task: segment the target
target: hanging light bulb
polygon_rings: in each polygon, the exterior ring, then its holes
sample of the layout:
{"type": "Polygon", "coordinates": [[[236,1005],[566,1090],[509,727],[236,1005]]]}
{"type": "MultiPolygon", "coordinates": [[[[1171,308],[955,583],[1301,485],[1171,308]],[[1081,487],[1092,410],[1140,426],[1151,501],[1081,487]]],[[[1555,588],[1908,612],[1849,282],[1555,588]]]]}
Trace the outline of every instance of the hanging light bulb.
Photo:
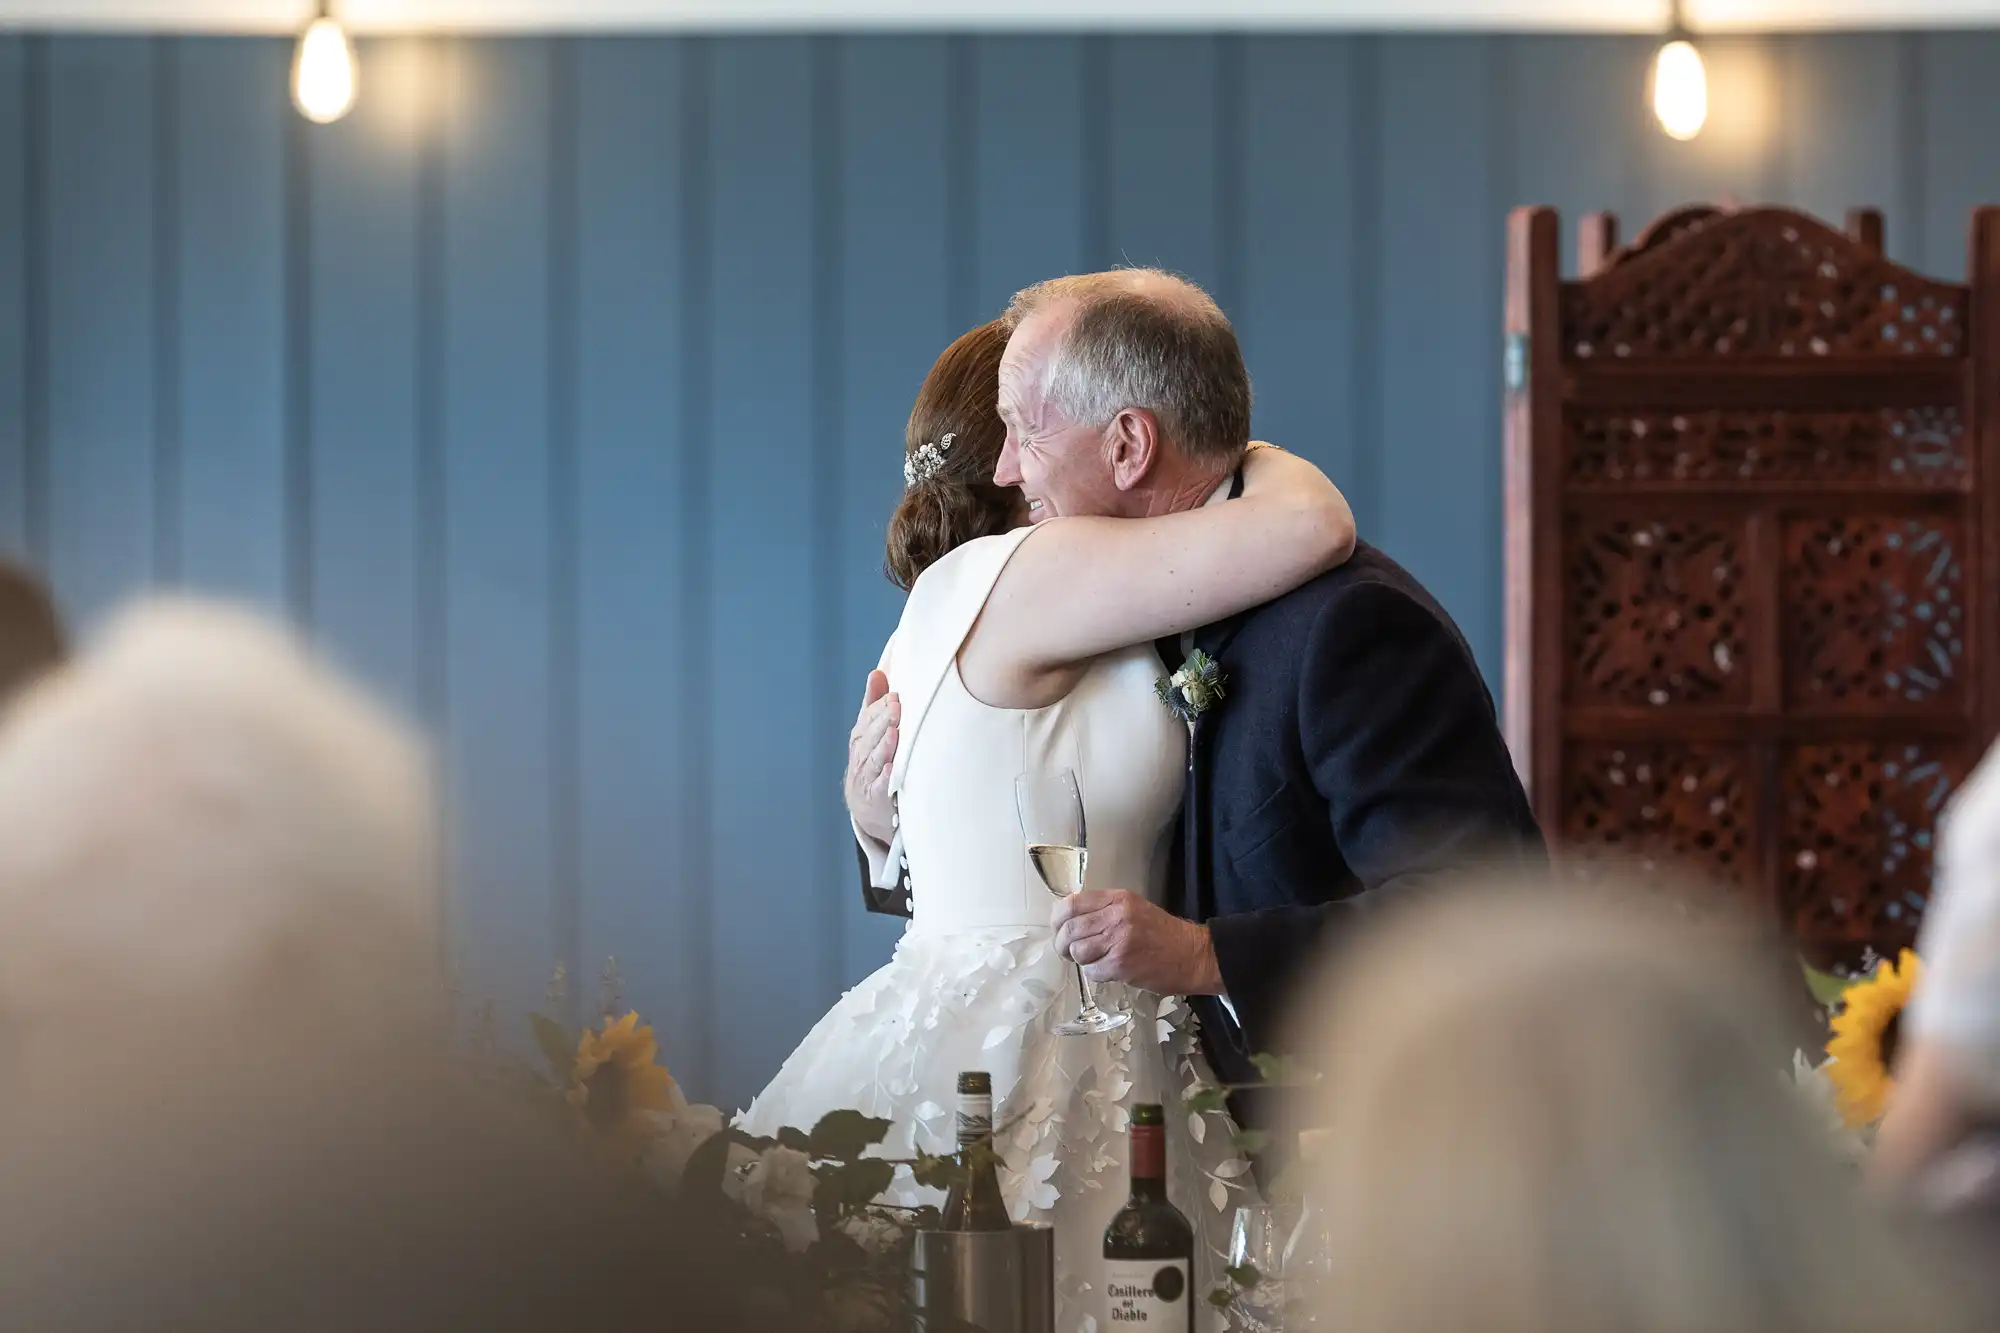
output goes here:
{"type": "Polygon", "coordinates": [[[1664,132],[1676,140],[1691,140],[1699,134],[1708,116],[1707,78],[1703,60],[1684,23],[1681,0],[1671,0],[1667,38],[1655,56],[1651,74],[1651,107],[1664,132]]]}
{"type": "Polygon", "coordinates": [[[1662,45],[1655,59],[1652,76],[1652,109],[1664,132],[1676,140],[1692,140],[1702,130],[1708,115],[1707,77],[1702,57],[1693,43],[1684,37],[1676,37],[1662,45]]]}
{"type": "Polygon", "coordinates": [[[299,38],[293,69],[293,98],[298,109],[308,120],[323,124],[337,121],[351,109],[357,96],[358,72],[353,47],[343,27],[329,15],[326,0],[322,0],[317,17],[299,38]]]}

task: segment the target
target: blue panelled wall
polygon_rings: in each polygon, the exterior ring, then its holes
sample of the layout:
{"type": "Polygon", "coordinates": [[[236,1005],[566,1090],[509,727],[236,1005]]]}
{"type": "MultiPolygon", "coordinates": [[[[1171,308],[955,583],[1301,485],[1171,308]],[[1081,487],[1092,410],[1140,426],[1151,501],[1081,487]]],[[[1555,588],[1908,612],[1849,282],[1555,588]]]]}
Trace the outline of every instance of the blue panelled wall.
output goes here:
{"type": "Polygon", "coordinates": [[[899,601],[878,570],[908,402],[935,351],[1034,278],[1128,261],[1165,264],[1206,283],[1238,322],[1258,384],[1257,430],[1320,461],[1346,486],[1365,529],[1440,593],[1497,681],[1500,641],[1499,337],[1504,212],[1517,201],[1620,210],[1631,224],[1693,198],[1788,201],[1835,218],[1850,203],[1882,206],[1896,257],[1945,275],[1961,274],[1969,208],[2000,195],[2000,36],[1785,37],[1710,44],[1716,119],[1692,145],[1659,136],[1640,105],[1650,41],[1607,37],[813,37],[364,42],[362,101],[343,123],[310,127],[289,108],[285,42],[207,38],[0,37],[0,544],[45,570],[78,622],[145,586],[183,585],[242,597],[289,616],[438,736],[460,825],[452,918],[472,989],[514,1009],[535,1000],[557,961],[589,983],[609,955],[693,1091],[729,1103],[747,1098],[838,991],[888,956],[896,925],[860,913],[836,787],[851,712],[899,601]]]}

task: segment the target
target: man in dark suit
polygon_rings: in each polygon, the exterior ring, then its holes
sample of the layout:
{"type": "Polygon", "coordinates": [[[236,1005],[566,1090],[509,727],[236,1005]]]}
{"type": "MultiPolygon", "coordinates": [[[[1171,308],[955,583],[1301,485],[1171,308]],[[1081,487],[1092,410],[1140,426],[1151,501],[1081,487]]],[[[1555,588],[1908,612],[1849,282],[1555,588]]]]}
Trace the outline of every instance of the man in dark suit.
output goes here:
{"type": "MultiPolygon", "coordinates": [[[[1256,1081],[1251,1055],[1276,1052],[1287,1007],[1313,964],[1379,906],[1422,881],[1497,863],[1516,872],[1545,858],[1543,843],[1470,648],[1434,598],[1392,559],[1364,543],[1347,563],[1283,597],[1159,648],[1168,674],[1179,670],[1197,648],[1217,664],[1221,696],[1190,712],[1191,742],[1171,912],[1126,889],[1090,889],[1059,904],[1057,943],[1092,977],[1193,997],[1211,1064],[1228,1083],[1256,1081]]],[[[1020,487],[1036,520],[1063,514],[1145,515],[1227,501],[1241,481],[1234,468],[1249,440],[1249,381],[1233,331],[1205,292],[1169,274],[1137,270],[1056,280],[1022,292],[1011,309],[1015,327],[1000,373],[1000,409],[1010,431],[993,480],[1020,487]],[[1160,421],[1191,423],[1212,438],[1174,440],[1160,421]]],[[[875,681],[851,741],[847,796],[863,838],[886,817],[867,813],[895,743],[893,701],[875,681]]],[[[875,892],[887,888],[879,849],[863,866],[875,892]]],[[[1269,1118],[1249,1099],[1237,1111],[1253,1124],[1269,1118]]]]}

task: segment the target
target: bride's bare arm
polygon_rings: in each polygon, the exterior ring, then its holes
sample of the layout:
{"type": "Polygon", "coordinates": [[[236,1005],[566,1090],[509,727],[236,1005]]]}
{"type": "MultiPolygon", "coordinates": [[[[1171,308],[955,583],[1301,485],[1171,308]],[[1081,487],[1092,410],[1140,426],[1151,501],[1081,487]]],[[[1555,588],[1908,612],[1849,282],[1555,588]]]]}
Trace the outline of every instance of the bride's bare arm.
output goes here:
{"type": "Polygon", "coordinates": [[[1237,500],[1148,519],[1062,518],[1048,520],[1015,553],[996,585],[960,659],[971,686],[990,702],[1018,706],[1046,691],[1048,679],[1107,651],[1197,628],[1270,600],[1344,561],[1353,550],[1356,532],[1351,510],[1335,484],[1311,464],[1276,448],[1252,448],[1244,464],[1244,492],[1237,500]]]}

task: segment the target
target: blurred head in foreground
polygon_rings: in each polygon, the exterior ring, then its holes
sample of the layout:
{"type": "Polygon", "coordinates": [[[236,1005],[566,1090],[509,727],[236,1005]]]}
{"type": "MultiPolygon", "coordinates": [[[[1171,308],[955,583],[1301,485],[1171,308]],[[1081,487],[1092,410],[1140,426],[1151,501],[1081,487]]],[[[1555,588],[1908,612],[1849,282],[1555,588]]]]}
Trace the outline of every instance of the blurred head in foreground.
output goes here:
{"type": "Polygon", "coordinates": [[[158,1013],[240,1019],[267,1007],[270,1022],[370,1026],[376,1014],[410,1017],[408,1007],[437,997],[439,887],[436,821],[426,760],[419,746],[381,708],[307,656],[287,635],[245,612],[188,599],[145,603],[114,621],[97,647],[20,696],[0,727],[0,1005],[17,1058],[84,1021],[148,1022],[158,1013]]]}
{"type": "Polygon", "coordinates": [[[121,618],[96,649],[27,693],[0,726],[0,1278],[10,1328],[69,1333],[115,1329],[504,1330],[577,1326],[687,1305],[698,1284],[671,1282],[664,1226],[631,1211],[573,1157],[549,1125],[463,1072],[446,1032],[437,933],[440,887],[431,783],[421,748],[383,711],[261,620],[214,605],[163,600],[121,618]]]}
{"type": "Polygon", "coordinates": [[[60,662],[66,649],[59,618],[45,585],[25,569],[0,560],[0,703],[60,662]]]}
{"type": "Polygon", "coordinates": [[[1330,1131],[1316,1138],[1311,1184],[1330,1212],[1338,1327],[1365,1333],[1810,1333],[1956,1328],[1928,1274],[1859,1200],[1852,1171],[1838,1163],[1786,1074],[1777,1000],[1759,981],[1772,975],[1743,931],[1697,925],[1635,894],[1478,884],[1401,913],[1329,978],[1312,1012],[1333,1016],[1313,1055],[1325,1073],[1312,1120],[1330,1131]]]}

